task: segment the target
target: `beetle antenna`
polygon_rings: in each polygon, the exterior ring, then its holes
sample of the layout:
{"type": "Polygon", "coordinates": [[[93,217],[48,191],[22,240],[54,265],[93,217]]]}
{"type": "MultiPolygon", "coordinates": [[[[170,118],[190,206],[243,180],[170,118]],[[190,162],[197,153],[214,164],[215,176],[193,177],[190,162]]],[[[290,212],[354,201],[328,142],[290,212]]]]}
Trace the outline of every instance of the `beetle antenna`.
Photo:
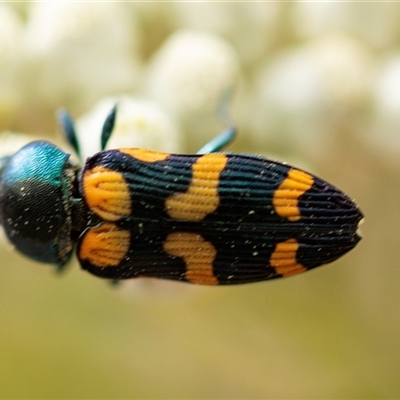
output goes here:
{"type": "Polygon", "coordinates": [[[117,112],[117,104],[115,104],[108,114],[105,120],[102,128],[101,137],[101,150],[104,150],[110,137],[111,137],[115,124],[117,112]]]}
{"type": "Polygon", "coordinates": [[[67,110],[62,108],[57,111],[56,116],[64,136],[67,141],[71,146],[75,152],[79,159],[80,157],[81,159],[79,143],[77,138],[77,134],[74,121],[73,119],[67,110]]]}

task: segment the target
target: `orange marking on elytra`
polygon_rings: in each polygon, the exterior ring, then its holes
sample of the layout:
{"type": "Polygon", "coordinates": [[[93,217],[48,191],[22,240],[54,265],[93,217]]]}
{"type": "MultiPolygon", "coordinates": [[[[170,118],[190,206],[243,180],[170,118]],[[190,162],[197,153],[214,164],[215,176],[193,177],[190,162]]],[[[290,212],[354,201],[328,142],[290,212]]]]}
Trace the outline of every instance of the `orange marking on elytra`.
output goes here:
{"type": "Polygon", "coordinates": [[[130,216],[132,212],[131,205],[131,200],[128,186],[122,174],[102,166],[97,166],[92,169],[85,171],[82,181],[83,185],[84,198],[90,210],[106,221],[116,221],[125,216],[130,216]]]}
{"type": "Polygon", "coordinates": [[[297,262],[296,258],[296,254],[299,248],[299,243],[294,239],[289,239],[276,245],[275,249],[270,258],[270,264],[275,270],[279,274],[285,277],[297,274],[303,272],[307,270],[303,265],[297,262]]]}
{"type": "Polygon", "coordinates": [[[176,232],[168,235],[163,245],[164,251],[169,255],[182,258],[184,260],[186,267],[186,272],[185,277],[189,282],[201,284],[215,285],[219,283],[213,272],[213,262],[216,256],[217,252],[213,245],[207,241],[200,235],[194,233],[176,232]]]}
{"type": "Polygon", "coordinates": [[[276,213],[281,217],[286,218],[290,221],[298,221],[301,217],[301,213],[298,204],[299,198],[308,190],[312,187],[314,180],[311,175],[303,171],[296,169],[291,169],[288,173],[287,177],[283,180],[274,193],[272,202],[276,213]]]}
{"type": "Polygon", "coordinates": [[[199,221],[203,219],[209,214],[216,210],[220,202],[218,191],[219,179],[221,173],[225,167],[227,162],[227,155],[218,153],[204,155],[198,158],[196,162],[192,165],[193,176],[188,189],[185,193],[176,193],[167,198],[166,203],[166,211],[170,217],[178,220],[199,221]]]}
{"type": "Polygon", "coordinates": [[[138,160],[145,162],[149,162],[164,161],[170,154],[168,153],[149,150],[144,149],[140,148],[120,148],[119,151],[123,153],[127,154],[137,159],[138,160]]]}
{"type": "Polygon", "coordinates": [[[122,229],[111,223],[105,223],[98,226],[91,228],[85,232],[79,250],[79,258],[88,261],[93,265],[97,267],[114,267],[119,265],[129,250],[130,242],[130,232],[126,230],[122,229]]]}

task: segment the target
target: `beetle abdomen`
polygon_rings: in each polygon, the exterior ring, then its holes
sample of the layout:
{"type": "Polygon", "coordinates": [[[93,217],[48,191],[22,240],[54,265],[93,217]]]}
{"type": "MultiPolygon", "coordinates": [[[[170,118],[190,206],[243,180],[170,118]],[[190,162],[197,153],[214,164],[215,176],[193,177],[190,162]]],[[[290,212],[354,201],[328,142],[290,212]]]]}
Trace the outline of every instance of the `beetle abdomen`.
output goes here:
{"type": "Polygon", "coordinates": [[[122,279],[140,276],[151,276],[209,284],[243,283],[292,275],[335,260],[355,246],[359,239],[357,228],[362,215],[357,206],[341,191],[311,174],[288,165],[251,155],[216,153],[201,155],[175,155],[138,149],[121,149],[101,152],[89,159],[83,169],[81,180],[81,194],[89,209],[105,222],[87,230],[79,243],[78,257],[83,267],[93,273],[106,278],[122,279]]]}

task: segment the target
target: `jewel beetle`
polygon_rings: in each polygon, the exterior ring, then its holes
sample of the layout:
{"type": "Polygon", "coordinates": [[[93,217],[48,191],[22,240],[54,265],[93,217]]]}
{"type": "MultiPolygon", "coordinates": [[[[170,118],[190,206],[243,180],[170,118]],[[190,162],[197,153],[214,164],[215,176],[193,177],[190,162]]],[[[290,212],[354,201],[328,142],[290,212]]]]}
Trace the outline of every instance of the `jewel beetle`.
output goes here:
{"type": "MultiPolygon", "coordinates": [[[[105,120],[101,137],[101,151],[86,160],[82,168],[73,165],[68,154],[49,142],[35,141],[25,146],[12,156],[0,158],[0,221],[10,242],[22,253],[34,260],[63,268],[75,250],[81,267],[99,277],[117,280],[141,277],[152,277],[212,285],[239,284],[266,280],[293,275],[333,261],[354,248],[361,238],[358,227],[363,215],[355,203],[344,193],[325,181],[299,168],[255,155],[218,152],[234,138],[234,128],[228,129],[194,155],[171,154],[136,148],[104,149],[114,127],[116,112],[115,106],[105,120]]],[[[60,120],[67,139],[79,155],[79,147],[73,121],[67,112],[61,111],[60,120]]]]}

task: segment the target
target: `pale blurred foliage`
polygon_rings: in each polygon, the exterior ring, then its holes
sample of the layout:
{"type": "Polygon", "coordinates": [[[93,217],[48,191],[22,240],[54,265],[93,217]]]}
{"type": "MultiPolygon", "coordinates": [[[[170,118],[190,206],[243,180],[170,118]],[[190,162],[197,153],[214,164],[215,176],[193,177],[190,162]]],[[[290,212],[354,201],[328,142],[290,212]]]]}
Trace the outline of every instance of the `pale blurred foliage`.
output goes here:
{"type": "Polygon", "coordinates": [[[137,146],[169,151],[193,152],[227,125],[221,106],[229,109],[231,119],[238,125],[238,139],[229,150],[253,152],[288,160],[296,160],[356,198],[366,216],[363,242],[350,254],[331,265],[294,278],[239,287],[215,288],[142,280],[116,290],[80,270],[77,263],[59,279],[46,267],[27,260],[3,245],[0,286],[0,398],[395,398],[400,396],[399,230],[400,104],[400,3],[392,2],[65,2],[16,2],[0,4],[0,132],[0,153],[12,153],[27,141],[38,136],[62,143],[57,132],[56,109],[66,107],[74,115],[85,157],[98,150],[100,130],[107,112],[117,101],[120,107],[115,132],[108,146],[137,146]]]}

